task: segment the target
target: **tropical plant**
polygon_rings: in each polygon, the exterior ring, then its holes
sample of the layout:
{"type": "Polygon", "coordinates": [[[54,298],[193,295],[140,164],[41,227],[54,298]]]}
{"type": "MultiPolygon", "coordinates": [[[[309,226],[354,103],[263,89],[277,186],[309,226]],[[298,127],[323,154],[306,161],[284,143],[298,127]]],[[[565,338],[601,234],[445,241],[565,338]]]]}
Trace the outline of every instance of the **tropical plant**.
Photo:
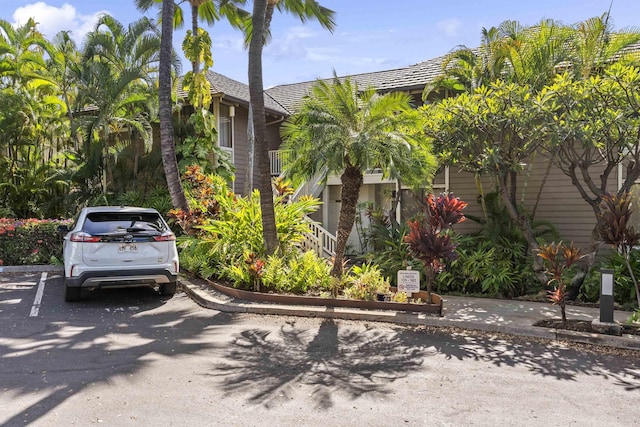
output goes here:
{"type": "Polygon", "coordinates": [[[561,309],[562,322],[566,323],[567,319],[566,314],[566,303],[568,278],[566,273],[570,271],[571,267],[577,263],[583,256],[578,248],[572,244],[566,245],[561,242],[557,244],[553,241],[552,243],[540,246],[537,255],[542,258],[546,268],[546,272],[550,277],[548,284],[550,288],[547,292],[549,301],[555,305],[559,305],[561,309]]]}
{"type": "MultiPolygon", "coordinates": [[[[546,130],[545,114],[542,109],[545,103],[549,102],[549,95],[544,91],[539,95],[535,95],[530,87],[498,81],[488,86],[481,87],[472,94],[464,93],[455,98],[445,99],[438,103],[425,106],[423,110],[427,117],[425,131],[432,139],[435,151],[439,153],[443,162],[471,173],[476,176],[488,176],[495,179],[503,205],[507,210],[512,222],[519,227],[526,239],[529,249],[532,253],[539,247],[531,222],[531,215],[523,209],[518,193],[518,180],[524,164],[531,161],[532,155],[540,149],[545,142],[541,136],[546,130]]],[[[541,284],[547,283],[541,260],[533,256],[534,270],[541,284]]]]}
{"type": "Polygon", "coordinates": [[[337,232],[337,239],[332,276],[339,278],[342,274],[342,264],[347,241],[355,222],[358,198],[364,174],[374,168],[381,168],[385,177],[401,178],[405,184],[416,186],[426,185],[435,168],[430,149],[419,130],[422,118],[410,108],[411,98],[404,93],[378,94],[372,89],[362,91],[348,79],[342,80],[335,75],[332,82],[319,81],[312,87],[310,95],[305,98],[300,111],[291,117],[283,126],[284,147],[293,153],[284,173],[290,176],[308,179],[325,169],[328,174],[340,175],[342,184],[340,209],[337,232]]]}
{"type": "Polygon", "coordinates": [[[624,192],[613,195],[608,194],[603,197],[601,212],[597,226],[597,231],[602,242],[612,245],[622,257],[632,280],[634,285],[638,305],[640,308],[640,288],[633,268],[630,261],[632,249],[640,243],[640,233],[636,232],[631,223],[632,208],[631,207],[632,199],[629,193],[624,192]]]}
{"type": "Polygon", "coordinates": [[[403,238],[409,233],[409,226],[405,223],[399,223],[392,219],[384,212],[380,209],[370,208],[367,212],[370,226],[367,229],[365,239],[370,250],[366,253],[364,258],[370,263],[377,265],[385,277],[388,277],[392,286],[397,286],[397,271],[409,267],[416,271],[420,271],[423,276],[425,271],[422,271],[422,263],[414,259],[410,254],[407,244],[403,238]]]}
{"type": "Polygon", "coordinates": [[[262,284],[265,290],[272,290],[283,293],[308,294],[318,294],[325,293],[330,290],[331,283],[330,276],[330,265],[325,259],[318,257],[316,253],[312,251],[308,251],[301,254],[297,251],[291,251],[285,256],[272,255],[267,258],[266,263],[262,277],[262,284]]]}
{"type": "Polygon", "coordinates": [[[389,281],[375,264],[366,263],[360,266],[354,265],[343,278],[344,294],[347,298],[354,299],[359,299],[369,301],[375,301],[377,294],[386,294],[390,293],[390,286],[389,281]]]}
{"type": "Polygon", "coordinates": [[[640,130],[640,117],[637,113],[640,109],[640,68],[616,63],[605,69],[601,74],[579,81],[573,81],[569,74],[558,75],[548,88],[549,102],[543,105],[545,127],[540,129],[540,136],[550,143],[541,147],[548,149],[550,158],[561,171],[570,178],[581,196],[592,208],[597,220],[605,194],[613,192],[610,187],[619,165],[624,164],[626,172],[624,179],[615,191],[619,193],[629,191],[640,175],[640,140],[637,135],[640,130]]]}
{"type": "MultiPolygon", "coordinates": [[[[194,166],[186,171],[182,178],[190,201],[188,211],[172,210],[170,217],[173,223],[178,224],[187,235],[179,239],[184,268],[205,277],[227,277],[231,274],[237,282],[256,284],[251,279],[248,267],[255,263],[244,264],[247,259],[266,261],[267,255],[261,227],[259,195],[256,190],[250,197],[241,197],[234,194],[228,187],[224,179],[220,176],[203,174],[198,167],[194,166]]],[[[283,196],[278,196],[275,203],[276,226],[282,257],[297,250],[297,246],[310,230],[303,218],[318,209],[319,200],[304,196],[295,202],[287,203],[280,202],[283,196]]]]}
{"type": "Polygon", "coordinates": [[[137,146],[139,140],[144,145],[138,149],[148,152],[151,148],[152,138],[150,118],[156,107],[154,93],[155,89],[154,75],[158,70],[160,43],[160,36],[154,24],[145,17],[126,27],[109,15],[103,15],[99,20],[94,30],[87,36],[79,78],[79,91],[77,101],[79,109],[95,108],[95,114],[85,114],[78,117],[84,141],[83,152],[87,159],[100,159],[99,168],[102,178],[102,192],[106,195],[112,190],[114,157],[128,145],[137,146]],[[93,158],[92,152],[99,153],[93,158]]]}
{"type": "Polygon", "coordinates": [[[457,256],[455,252],[456,246],[449,231],[452,226],[465,220],[462,210],[468,205],[450,193],[437,196],[430,194],[425,198],[426,210],[426,215],[424,219],[420,220],[409,221],[409,233],[405,238],[411,254],[423,263],[427,279],[427,289],[429,301],[431,300],[432,285],[434,280],[435,274],[443,270],[446,261],[454,260],[457,256]]]}
{"type": "Polygon", "coordinates": [[[58,226],[71,224],[71,220],[53,220],[23,219],[19,220],[4,218],[0,218],[0,266],[15,265],[60,264],[62,259],[62,240],[57,231],[58,226]]]}
{"type": "MultiPolygon", "coordinates": [[[[595,303],[599,301],[601,290],[601,269],[612,269],[615,284],[614,291],[614,301],[625,309],[630,309],[637,306],[635,285],[629,272],[629,268],[625,259],[624,255],[615,251],[611,251],[600,263],[590,270],[579,290],[578,297],[581,301],[595,303]]],[[[635,277],[640,277],[640,251],[633,250],[629,253],[628,262],[635,277]]]]}

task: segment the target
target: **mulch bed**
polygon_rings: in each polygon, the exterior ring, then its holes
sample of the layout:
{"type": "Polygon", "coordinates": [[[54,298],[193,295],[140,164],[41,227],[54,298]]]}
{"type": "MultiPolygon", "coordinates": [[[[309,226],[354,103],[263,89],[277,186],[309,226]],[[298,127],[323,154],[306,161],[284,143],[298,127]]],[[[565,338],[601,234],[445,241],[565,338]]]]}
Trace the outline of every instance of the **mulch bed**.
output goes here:
{"type": "MultiPolygon", "coordinates": [[[[563,323],[561,319],[548,319],[546,320],[541,320],[535,323],[534,326],[549,328],[560,329],[580,332],[595,333],[600,333],[593,329],[591,321],[572,319],[567,319],[567,323],[563,323]]],[[[621,324],[622,329],[622,334],[636,335],[640,335],[640,325],[621,324]]]]}

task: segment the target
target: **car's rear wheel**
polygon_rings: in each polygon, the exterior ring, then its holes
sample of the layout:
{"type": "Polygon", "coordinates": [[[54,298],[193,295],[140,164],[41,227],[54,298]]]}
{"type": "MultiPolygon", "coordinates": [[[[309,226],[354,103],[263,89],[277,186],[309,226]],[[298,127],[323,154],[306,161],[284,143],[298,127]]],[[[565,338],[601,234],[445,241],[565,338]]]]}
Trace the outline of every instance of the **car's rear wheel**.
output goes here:
{"type": "Polygon", "coordinates": [[[171,283],[165,283],[160,285],[159,288],[160,294],[164,296],[173,296],[176,291],[177,285],[176,281],[171,283]]]}
{"type": "Polygon", "coordinates": [[[81,298],[81,288],[79,287],[69,287],[67,283],[66,282],[64,286],[65,290],[65,301],[70,302],[79,301],[81,298]]]}

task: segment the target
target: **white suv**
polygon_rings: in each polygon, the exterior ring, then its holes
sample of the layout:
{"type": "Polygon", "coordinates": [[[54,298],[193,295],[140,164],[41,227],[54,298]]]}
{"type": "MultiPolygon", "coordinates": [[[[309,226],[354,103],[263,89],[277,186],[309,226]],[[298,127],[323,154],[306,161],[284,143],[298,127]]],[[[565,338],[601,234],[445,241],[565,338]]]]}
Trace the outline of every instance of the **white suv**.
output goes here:
{"type": "Polygon", "coordinates": [[[175,294],[179,267],[179,263],[174,234],[157,210],[148,208],[103,206],[83,208],[71,228],[63,227],[59,230],[65,233],[63,246],[65,301],[75,301],[81,299],[82,289],[94,289],[112,287],[147,286],[158,287],[162,295],[171,295],[175,294]]]}

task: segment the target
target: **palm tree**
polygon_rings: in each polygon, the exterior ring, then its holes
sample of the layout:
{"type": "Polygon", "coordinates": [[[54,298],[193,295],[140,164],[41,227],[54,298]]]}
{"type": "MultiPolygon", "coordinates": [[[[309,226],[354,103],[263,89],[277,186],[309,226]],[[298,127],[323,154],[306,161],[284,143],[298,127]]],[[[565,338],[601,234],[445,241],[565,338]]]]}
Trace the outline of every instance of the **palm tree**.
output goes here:
{"type": "Polygon", "coordinates": [[[292,154],[292,161],[286,173],[295,177],[308,178],[326,168],[329,174],[341,175],[341,206],[339,216],[335,259],[331,274],[338,278],[342,276],[344,251],[355,220],[358,197],[365,173],[374,168],[381,168],[386,177],[402,178],[405,183],[418,187],[427,185],[436,166],[426,141],[418,130],[423,128],[421,115],[411,108],[411,98],[404,93],[377,94],[372,88],[361,92],[348,78],[343,81],[334,75],[332,84],[325,81],[318,81],[304,101],[300,111],[285,122],[282,130],[285,146],[292,154]]]}
{"type": "Polygon", "coordinates": [[[248,73],[250,94],[248,133],[249,137],[249,147],[248,182],[256,182],[251,179],[254,174],[257,176],[258,188],[260,190],[264,240],[268,255],[274,253],[278,246],[271,183],[271,175],[266,130],[262,73],[262,54],[263,46],[269,38],[271,21],[276,7],[279,11],[292,13],[304,22],[310,19],[316,19],[323,27],[332,31],[335,27],[334,14],[332,10],[320,6],[316,0],[255,0],[253,16],[246,20],[245,30],[245,42],[249,44],[249,69],[248,73]],[[253,158],[257,159],[255,171],[253,165],[253,158]],[[252,37],[258,33],[261,37],[252,37]]]}
{"type": "Polygon", "coordinates": [[[156,98],[153,93],[155,89],[154,77],[158,70],[160,46],[160,35],[153,23],[145,17],[134,22],[126,28],[111,16],[105,15],[98,22],[94,31],[87,36],[82,67],[79,81],[80,85],[78,99],[80,108],[91,106],[97,107],[94,115],[86,114],[78,118],[81,123],[86,150],[100,149],[102,154],[103,191],[106,195],[110,181],[110,151],[117,147],[118,139],[123,131],[128,130],[130,137],[128,143],[134,143],[138,136],[143,142],[147,151],[151,148],[152,136],[149,116],[156,98]]]}
{"type": "Polygon", "coordinates": [[[601,16],[588,19],[575,25],[571,40],[571,64],[578,78],[585,79],[597,72],[601,72],[606,64],[621,56],[624,49],[640,40],[640,32],[636,29],[625,29],[614,32],[608,12],[601,16]]]}
{"type": "MultiPolygon", "coordinates": [[[[244,21],[250,18],[248,13],[238,6],[245,4],[246,0],[188,0],[189,6],[191,10],[191,32],[194,36],[199,34],[199,29],[198,18],[210,25],[225,17],[233,28],[242,28],[244,21]]],[[[174,1],[172,9],[173,13],[169,15],[173,24],[173,28],[180,29],[184,24],[184,13],[179,3],[174,1]]],[[[155,5],[164,7],[164,0],[135,0],[135,4],[138,10],[145,12],[155,5]]],[[[200,64],[197,57],[191,61],[192,66],[192,70],[194,74],[199,72],[200,64]]],[[[160,10],[161,22],[165,19],[163,11],[160,10]]]]}
{"type": "MultiPolygon", "coordinates": [[[[248,63],[248,75],[250,98],[250,104],[256,151],[259,155],[257,159],[258,187],[260,194],[260,201],[262,217],[263,232],[266,254],[271,255],[278,249],[278,243],[271,180],[270,165],[268,159],[268,146],[266,138],[266,128],[263,81],[262,76],[262,51],[264,43],[262,37],[252,37],[249,48],[248,63]]],[[[267,5],[267,0],[254,0],[254,6],[252,18],[252,28],[260,35],[265,34],[265,21],[267,5]]]]}
{"type": "Polygon", "coordinates": [[[161,146],[162,156],[162,161],[169,191],[173,206],[187,212],[189,208],[180,179],[175,151],[172,114],[171,89],[172,85],[171,68],[173,29],[171,18],[173,11],[174,4],[173,0],[163,0],[162,11],[163,17],[162,22],[159,73],[159,86],[158,90],[161,146]]]}

